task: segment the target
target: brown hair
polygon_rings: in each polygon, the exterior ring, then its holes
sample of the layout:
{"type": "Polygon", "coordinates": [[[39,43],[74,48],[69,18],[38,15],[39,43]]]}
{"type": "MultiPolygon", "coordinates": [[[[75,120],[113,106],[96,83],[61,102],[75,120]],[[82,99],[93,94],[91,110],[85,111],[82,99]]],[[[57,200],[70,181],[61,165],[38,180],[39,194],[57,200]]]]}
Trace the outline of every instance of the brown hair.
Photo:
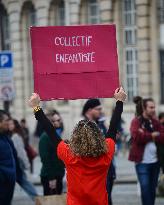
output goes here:
{"type": "Polygon", "coordinates": [[[107,145],[102,133],[98,126],[94,121],[86,120],[81,120],[77,125],[73,131],[70,141],[70,147],[73,153],[76,155],[84,157],[98,157],[107,152],[107,145]]]}
{"type": "Polygon", "coordinates": [[[26,138],[24,130],[23,130],[18,121],[18,120],[11,118],[10,117],[11,122],[12,120],[14,125],[14,130],[12,131],[13,135],[15,133],[19,135],[19,137],[21,137],[23,141],[25,146],[26,146],[26,138]]]}
{"type": "Polygon", "coordinates": [[[145,99],[141,98],[143,97],[137,96],[133,98],[133,101],[136,105],[136,116],[140,116],[143,114],[144,108],[145,110],[147,106],[147,102],[153,102],[155,101],[151,98],[147,98],[145,99]]]}

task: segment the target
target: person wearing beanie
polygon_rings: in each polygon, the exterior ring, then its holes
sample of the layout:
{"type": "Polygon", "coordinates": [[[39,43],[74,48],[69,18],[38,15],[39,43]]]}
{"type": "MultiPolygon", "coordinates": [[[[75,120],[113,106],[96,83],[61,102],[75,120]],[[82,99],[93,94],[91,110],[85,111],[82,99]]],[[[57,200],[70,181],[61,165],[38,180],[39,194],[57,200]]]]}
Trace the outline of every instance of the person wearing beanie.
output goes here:
{"type": "Polygon", "coordinates": [[[82,113],[83,117],[90,120],[97,121],[100,117],[102,113],[102,107],[101,103],[99,99],[91,99],[87,100],[83,107],[82,113]]]}
{"type": "MultiPolygon", "coordinates": [[[[83,117],[86,119],[91,120],[96,122],[101,131],[105,138],[107,131],[107,129],[105,125],[104,126],[104,122],[102,123],[100,123],[99,119],[101,118],[102,114],[102,107],[101,103],[99,99],[91,99],[87,100],[83,107],[82,112],[83,117]]],[[[107,183],[106,187],[108,194],[108,205],[112,205],[112,198],[111,193],[112,195],[112,190],[115,178],[116,178],[116,171],[113,159],[112,161],[108,171],[107,178],[107,183]]]]}

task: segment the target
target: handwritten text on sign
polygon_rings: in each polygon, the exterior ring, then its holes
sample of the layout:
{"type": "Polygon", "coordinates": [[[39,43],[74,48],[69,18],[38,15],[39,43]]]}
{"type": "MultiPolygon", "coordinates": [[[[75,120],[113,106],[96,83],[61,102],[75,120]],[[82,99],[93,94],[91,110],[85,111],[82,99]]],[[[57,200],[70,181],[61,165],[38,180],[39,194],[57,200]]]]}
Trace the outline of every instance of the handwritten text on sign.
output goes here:
{"type": "Polygon", "coordinates": [[[30,27],[32,55],[34,70],[34,84],[35,90],[40,96],[42,100],[63,99],[78,99],[104,97],[112,97],[115,90],[119,85],[118,72],[118,64],[116,44],[116,30],[115,25],[94,25],[88,26],[82,25],[84,26],[59,26],[37,27],[30,27]]]}
{"type": "MultiPolygon", "coordinates": [[[[56,53],[56,62],[59,63],[80,63],[78,62],[87,63],[94,63],[95,61],[95,52],[92,51],[90,52],[85,53],[87,52],[70,53],[72,54],[66,53],[62,54],[60,53],[56,53]]],[[[57,47],[59,46],[66,47],[88,47],[91,45],[92,41],[92,36],[73,36],[71,37],[55,37],[55,38],[54,42],[57,47]]]]}

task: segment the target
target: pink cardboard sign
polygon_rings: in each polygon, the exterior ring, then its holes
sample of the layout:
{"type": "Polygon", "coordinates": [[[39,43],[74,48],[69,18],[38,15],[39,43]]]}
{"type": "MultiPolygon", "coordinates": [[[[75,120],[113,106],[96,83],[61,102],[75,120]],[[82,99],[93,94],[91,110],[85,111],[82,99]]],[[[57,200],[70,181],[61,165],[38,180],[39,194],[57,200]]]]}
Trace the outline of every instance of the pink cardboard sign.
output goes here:
{"type": "Polygon", "coordinates": [[[66,26],[30,27],[32,54],[34,73],[34,92],[38,93],[42,100],[61,99],[72,99],[95,98],[101,98],[112,97],[116,88],[119,87],[118,59],[117,55],[116,36],[116,30],[115,25],[92,25],[88,26],[66,26]]]}

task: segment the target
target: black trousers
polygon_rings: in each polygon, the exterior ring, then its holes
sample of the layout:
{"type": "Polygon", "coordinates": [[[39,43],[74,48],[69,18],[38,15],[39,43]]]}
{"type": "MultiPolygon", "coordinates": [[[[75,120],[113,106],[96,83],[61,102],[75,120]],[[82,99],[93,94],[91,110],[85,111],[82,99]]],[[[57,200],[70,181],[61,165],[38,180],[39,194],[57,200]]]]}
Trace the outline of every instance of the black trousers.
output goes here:
{"type": "Polygon", "coordinates": [[[107,178],[107,186],[108,200],[108,205],[112,205],[113,204],[112,201],[112,192],[114,181],[116,177],[116,171],[115,166],[113,162],[114,161],[112,161],[108,171],[107,178]]]}
{"type": "Polygon", "coordinates": [[[13,196],[15,184],[14,182],[12,183],[7,182],[5,183],[1,183],[0,186],[0,205],[11,205],[11,203],[13,196]]]}
{"type": "Polygon", "coordinates": [[[49,186],[49,179],[45,177],[41,177],[41,182],[43,187],[43,191],[45,196],[48,195],[58,195],[62,194],[63,186],[63,177],[59,176],[54,178],[55,180],[56,178],[56,187],[55,189],[51,189],[49,186]]]}
{"type": "Polygon", "coordinates": [[[110,183],[108,183],[108,205],[112,205],[113,204],[112,199],[112,192],[114,181],[114,180],[112,177],[110,180],[110,183]]]}

